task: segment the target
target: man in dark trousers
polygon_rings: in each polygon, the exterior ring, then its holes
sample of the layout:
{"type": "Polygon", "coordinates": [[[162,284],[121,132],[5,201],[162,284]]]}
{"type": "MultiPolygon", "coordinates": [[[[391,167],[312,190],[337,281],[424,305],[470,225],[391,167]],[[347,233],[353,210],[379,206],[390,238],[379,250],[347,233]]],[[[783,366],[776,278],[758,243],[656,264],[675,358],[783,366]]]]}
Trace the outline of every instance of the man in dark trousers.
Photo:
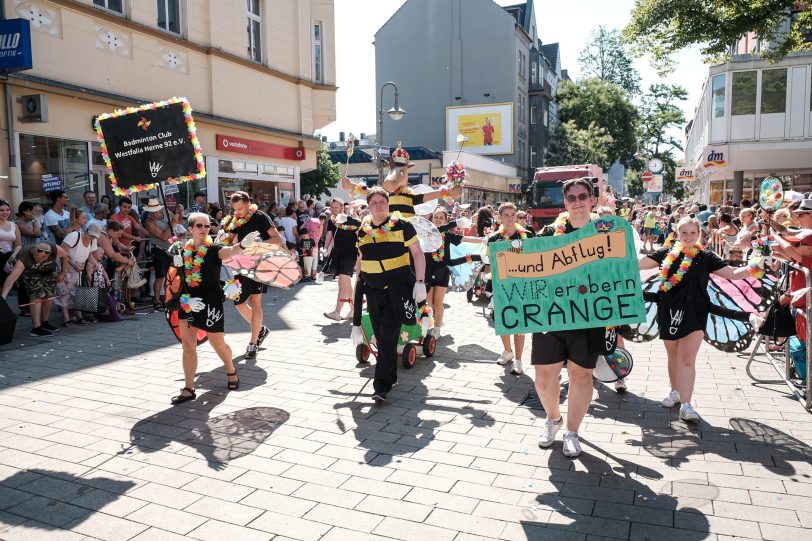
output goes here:
{"type": "MultiPolygon", "coordinates": [[[[222,243],[227,246],[240,241],[250,233],[255,231],[260,233],[262,241],[270,240],[284,249],[286,243],[279,234],[269,216],[262,211],[258,210],[257,205],[253,203],[248,193],[239,190],[231,195],[230,202],[234,215],[227,216],[223,221],[223,231],[225,235],[222,243]]],[[[240,282],[242,290],[239,297],[235,299],[235,307],[240,314],[251,326],[251,337],[245,353],[245,359],[256,359],[258,349],[270,332],[268,328],[263,323],[263,315],[261,299],[261,294],[267,291],[267,286],[240,275],[235,278],[240,282]]]]}
{"type": "MultiPolygon", "coordinates": [[[[361,305],[361,296],[365,294],[373,331],[377,341],[378,354],[373,385],[374,390],[373,399],[377,402],[384,402],[390,390],[397,380],[397,350],[401,324],[415,324],[417,304],[426,299],[425,272],[425,261],[414,227],[397,213],[389,214],[389,193],[379,186],[368,189],[366,199],[371,213],[362,222],[358,232],[358,264],[360,271],[355,297],[357,306],[361,305]],[[411,266],[411,258],[414,262],[414,273],[411,266]]],[[[353,318],[352,338],[355,345],[363,343],[363,333],[361,329],[361,310],[356,308],[353,318]]]]}

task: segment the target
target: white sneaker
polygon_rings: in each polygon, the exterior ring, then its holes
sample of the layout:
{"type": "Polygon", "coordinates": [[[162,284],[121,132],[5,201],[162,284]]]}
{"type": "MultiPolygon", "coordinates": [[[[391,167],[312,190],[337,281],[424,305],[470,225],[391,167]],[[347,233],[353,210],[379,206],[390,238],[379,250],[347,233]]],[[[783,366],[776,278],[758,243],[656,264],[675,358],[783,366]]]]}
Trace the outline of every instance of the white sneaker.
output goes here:
{"type": "Polygon", "coordinates": [[[439,339],[441,336],[441,327],[443,326],[435,326],[431,331],[432,336],[436,339],[439,339]]]}
{"type": "Polygon", "coordinates": [[[699,414],[696,412],[690,403],[682,403],[679,412],[679,418],[684,421],[698,421],[700,418],[699,414]]]}
{"type": "Polygon", "coordinates": [[[511,374],[516,374],[518,375],[523,374],[523,370],[522,361],[518,359],[514,359],[511,371],[511,374]]]}
{"type": "Polygon", "coordinates": [[[578,437],[577,432],[565,431],[563,438],[563,454],[568,457],[576,457],[580,455],[582,451],[578,437]]]}
{"type": "Polygon", "coordinates": [[[662,406],[669,408],[675,405],[680,402],[680,396],[678,390],[673,389],[669,393],[661,402],[662,406]]]}
{"type": "Polygon", "coordinates": [[[620,379],[615,382],[614,387],[617,393],[618,392],[624,392],[627,390],[627,386],[625,380],[626,379],[620,379]]]}
{"type": "Polygon", "coordinates": [[[543,428],[538,438],[538,445],[542,448],[547,448],[551,446],[555,440],[556,433],[563,427],[563,415],[557,420],[547,419],[543,428]]]}
{"type": "Polygon", "coordinates": [[[351,310],[347,315],[342,317],[341,319],[344,320],[352,320],[354,317],[354,310],[351,310]]]}
{"type": "Polygon", "coordinates": [[[334,310],[334,311],[327,313],[323,313],[325,314],[323,315],[329,319],[336,321],[341,321],[342,319],[339,313],[338,312],[334,310]]]}
{"type": "Polygon", "coordinates": [[[512,362],[514,358],[514,353],[510,351],[505,350],[497,360],[497,363],[503,366],[508,364],[512,362]]]}

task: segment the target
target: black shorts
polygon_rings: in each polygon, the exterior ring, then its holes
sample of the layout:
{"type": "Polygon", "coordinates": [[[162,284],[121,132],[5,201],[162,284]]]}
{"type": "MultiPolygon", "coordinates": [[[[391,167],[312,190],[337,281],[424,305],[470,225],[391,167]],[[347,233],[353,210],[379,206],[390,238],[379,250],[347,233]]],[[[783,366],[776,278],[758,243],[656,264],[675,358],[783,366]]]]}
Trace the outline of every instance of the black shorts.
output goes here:
{"type": "Polygon", "coordinates": [[[154,277],[157,278],[161,278],[165,277],[172,262],[172,258],[163,250],[153,246],[152,253],[152,258],[154,277]]]}
{"type": "Polygon", "coordinates": [[[240,296],[234,299],[234,304],[239,305],[245,303],[251,295],[265,293],[267,290],[267,285],[252,280],[244,276],[239,275],[235,277],[239,282],[241,286],[241,291],[240,296]]]}
{"type": "Polygon", "coordinates": [[[445,266],[434,268],[430,278],[430,287],[441,287],[448,288],[450,280],[450,270],[445,266]]]}
{"type": "Polygon", "coordinates": [[[596,350],[589,345],[597,340],[604,340],[605,329],[601,327],[596,329],[583,329],[559,331],[554,331],[546,333],[534,333],[532,337],[531,365],[550,365],[569,360],[584,368],[594,369],[597,363],[598,354],[591,352],[596,350]]]}
{"type": "Polygon", "coordinates": [[[336,261],[334,265],[336,275],[342,275],[353,276],[354,270],[357,260],[356,258],[341,258],[336,261]]]}

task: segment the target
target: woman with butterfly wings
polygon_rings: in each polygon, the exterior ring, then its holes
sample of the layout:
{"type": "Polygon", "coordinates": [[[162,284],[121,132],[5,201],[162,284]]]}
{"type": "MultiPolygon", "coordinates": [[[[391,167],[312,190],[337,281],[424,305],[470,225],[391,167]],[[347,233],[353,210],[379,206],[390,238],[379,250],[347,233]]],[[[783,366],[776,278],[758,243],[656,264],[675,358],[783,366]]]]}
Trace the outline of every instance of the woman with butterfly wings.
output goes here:
{"type": "MultiPolygon", "coordinates": [[[[740,280],[748,278],[759,278],[764,275],[763,264],[764,260],[759,251],[747,266],[733,269],[712,252],[700,248],[699,243],[701,232],[699,220],[685,217],[677,225],[678,242],[671,248],[664,248],[639,258],[640,270],[660,268],[658,274],[643,285],[646,300],[655,300],[656,306],[648,305],[648,319],[646,323],[632,326],[632,338],[641,338],[641,325],[646,339],[652,339],[658,332],[664,343],[668,359],[668,372],[671,390],[662,403],[667,408],[681,402],[679,417],[686,421],[697,421],[700,417],[691,405],[696,373],[695,366],[698,349],[709,328],[715,330],[716,321],[711,316],[727,319],[738,318],[734,329],[746,328],[747,315],[734,301],[725,302],[732,298],[721,290],[711,295],[709,291],[712,275],[727,280],[740,280]]],[[[710,342],[718,347],[730,342],[737,335],[732,333],[721,341],[710,342]]]]}
{"type": "MultiPolygon", "coordinates": [[[[230,200],[234,215],[227,216],[223,221],[223,226],[218,239],[226,246],[242,241],[250,233],[257,232],[263,241],[271,240],[281,247],[286,246],[269,216],[257,207],[246,192],[238,191],[231,195],[230,200]]],[[[263,323],[263,317],[261,294],[267,291],[266,280],[256,280],[260,273],[273,273],[275,265],[271,262],[265,261],[263,270],[255,270],[253,275],[246,271],[235,273],[241,286],[241,294],[234,300],[237,311],[251,327],[251,337],[245,353],[246,360],[256,358],[259,347],[271,331],[263,323]]]]}
{"type": "Polygon", "coordinates": [[[230,391],[239,388],[239,380],[232,359],[232,351],[224,338],[223,292],[219,282],[222,261],[239,255],[258,240],[260,234],[256,232],[247,234],[240,243],[227,247],[215,244],[209,235],[210,219],[206,213],[191,213],[188,219],[192,237],[183,244],[179,241],[168,248],[172,256],[172,264],[181,280],[175,295],[167,304],[167,312],[178,312],[178,327],[183,350],[183,365],[185,385],[180,394],[172,398],[171,403],[175,405],[196,399],[195,376],[198,363],[197,349],[201,336],[201,331],[205,331],[208,340],[224,364],[228,380],[227,386],[230,391]]]}

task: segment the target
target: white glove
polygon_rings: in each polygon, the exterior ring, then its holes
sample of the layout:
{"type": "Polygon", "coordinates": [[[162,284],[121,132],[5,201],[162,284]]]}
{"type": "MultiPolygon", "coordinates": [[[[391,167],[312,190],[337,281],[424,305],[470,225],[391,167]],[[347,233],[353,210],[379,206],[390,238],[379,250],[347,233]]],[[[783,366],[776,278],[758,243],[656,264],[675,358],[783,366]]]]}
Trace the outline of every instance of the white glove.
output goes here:
{"type": "Polygon", "coordinates": [[[413,297],[416,303],[419,303],[425,300],[427,297],[426,287],[424,283],[415,283],[413,290],[413,297]]]}
{"type": "Polygon", "coordinates": [[[173,227],[173,232],[175,236],[180,237],[184,236],[188,233],[187,229],[181,224],[175,224],[173,227]]]}
{"type": "Polygon", "coordinates": [[[198,297],[193,297],[195,298],[190,298],[189,303],[190,308],[194,312],[199,312],[205,309],[205,303],[202,302],[202,298],[198,297]]]}
{"type": "Polygon", "coordinates": [[[471,227],[472,223],[471,219],[463,216],[456,219],[456,226],[462,229],[465,229],[471,227]]]}
{"type": "Polygon", "coordinates": [[[244,249],[249,247],[260,240],[261,236],[259,232],[254,231],[247,234],[240,242],[240,247],[244,249]]]}
{"type": "Polygon", "coordinates": [[[351,337],[354,347],[365,343],[363,332],[361,326],[352,326],[351,337]]]}
{"type": "Polygon", "coordinates": [[[184,263],[183,262],[183,258],[181,255],[177,254],[173,256],[173,266],[178,267],[182,267],[184,263]]]}

